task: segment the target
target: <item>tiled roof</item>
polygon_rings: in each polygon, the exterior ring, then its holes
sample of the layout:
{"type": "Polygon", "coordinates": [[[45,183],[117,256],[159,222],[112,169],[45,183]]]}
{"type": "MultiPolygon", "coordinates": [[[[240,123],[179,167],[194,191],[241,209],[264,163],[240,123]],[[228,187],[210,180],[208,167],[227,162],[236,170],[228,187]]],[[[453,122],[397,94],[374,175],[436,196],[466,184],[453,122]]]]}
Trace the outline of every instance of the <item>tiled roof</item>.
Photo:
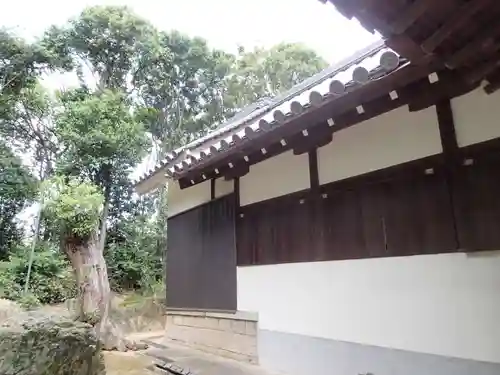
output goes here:
{"type": "Polygon", "coordinates": [[[154,169],[149,171],[134,184],[140,184],[155,174],[162,173],[174,178],[178,175],[190,169],[199,162],[208,160],[215,155],[227,152],[233,146],[243,140],[271,130],[279,126],[286,126],[287,120],[300,115],[303,110],[311,106],[320,106],[324,100],[342,96],[349,91],[351,87],[361,85],[373,79],[383,76],[396,69],[400,64],[399,56],[393,51],[385,47],[381,41],[359,52],[347,59],[326,69],[292,88],[287,92],[271,100],[264,100],[244,109],[227,122],[207,135],[168,153],[165,158],[154,169]]]}

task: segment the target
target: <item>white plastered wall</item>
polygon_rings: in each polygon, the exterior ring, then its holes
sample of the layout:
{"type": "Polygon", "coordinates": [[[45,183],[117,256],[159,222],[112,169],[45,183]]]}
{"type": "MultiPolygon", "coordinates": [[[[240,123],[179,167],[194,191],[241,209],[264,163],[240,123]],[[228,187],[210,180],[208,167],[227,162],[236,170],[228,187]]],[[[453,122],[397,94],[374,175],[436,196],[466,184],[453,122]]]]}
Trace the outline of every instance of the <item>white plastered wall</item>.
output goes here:
{"type": "MultiPolygon", "coordinates": [[[[470,255],[461,253],[353,260],[238,267],[238,310],[258,312],[260,329],[270,330],[439,355],[500,363],[500,297],[500,252],[470,255]]],[[[334,134],[333,141],[318,150],[319,177],[321,184],[339,180],[436,154],[442,151],[435,107],[413,113],[403,107],[334,134]]],[[[463,146],[500,136],[500,121],[496,121],[500,114],[500,101],[483,103],[477,98],[483,93],[471,93],[468,98],[454,99],[453,106],[459,144],[463,146]],[[478,120],[478,113],[482,115],[486,110],[493,114],[478,120]],[[477,126],[481,128],[477,134],[474,130],[477,126]]],[[[259,175],[259,181],[275,180],[272,173],[259,175]]],[[[259,191],[258,196],[266,196],[259,191]]]]}
{"type": "Polygon", "coordinates": [[[463,253],[341,261],[317,262],[261,266],[237,267],[238,293],[238,310],[259,312],[259,329],[271,330],[440,355],[500,363],[500,325],[497,320],[500,315],[500,252],[469,256],[463,253]]]}
{"type": "Polygon", "coordinates": [[[173,216],[205,203],[211,200],[211,189],[210,180],[184,189],[180,189],[179,182],[170,180],[168,184],[168,199],[167,212],[169,217],[173,216]]]}
{"type": "Polygon", "coordinates": [[[318,149],[318,169],[320,184],[336,181],[418,159],[432,155],[441,153],[442,149],[436,112],[434,106],[418,112],[409,112],[408,108],[404,106],[340,131],[333,134],[333,140],[327,145],[318,149]]]}
{"type": "Polygon", "coordinates": [[[230,194],[234,192],[234,180],[226,180],[222,177],[215,180],[215,189],[214,194],[216,199],[217,198],[230,194]]]}
{"type": "Polygon", "coordinates": [[[309,165],[308,154],[294,155],[292,151],[289,151],[251,166],[249,173],[240,179],[240,203],[242,206],[306,189],[310,188],[309,165]]]}
{"type": "Polygon", "coordinates": [[[462,147],[489,140],[500,137],[500,91],[487,95],[481,87],[467,94],[453,99],[451,101],[458,145],[462,147]]]}

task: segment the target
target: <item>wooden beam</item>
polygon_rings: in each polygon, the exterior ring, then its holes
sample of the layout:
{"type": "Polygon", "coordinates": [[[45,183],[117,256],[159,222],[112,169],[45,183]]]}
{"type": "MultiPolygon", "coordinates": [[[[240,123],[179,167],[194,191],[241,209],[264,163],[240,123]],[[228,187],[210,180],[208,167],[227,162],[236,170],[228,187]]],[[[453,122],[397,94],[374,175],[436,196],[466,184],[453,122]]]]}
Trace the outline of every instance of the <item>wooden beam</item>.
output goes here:
{"type": "Polygon", "coordinates": [[[249,164],[245,162],[240,162],[232,168],[228,169],[224,174],[224,176],[225,180],[229,181],[243,176],[249,173],[249,164]]]}
{"type": "Polygon", "coordinates": [[[487,78],[488,84],[484,87],[484,91],[488,94],[491,94],[495,92],[499,89],[500,89],[500,69],[488,75],[487,78]]]}
{"type": "Polygon", "coordinates": [[[472,71],[467,74],[465,78],[468,83],[473,83],[482,81],[485,77],[500,68],[500,52],[497,52],[491,56],[488,60],[482,63],[477,65],[472,71]]]}
{"type": "Polygon", "coordinates": [[[494,48],[496,38],[500,32],[500,22],[496,22],[493,24],[488,26],[481,32],[470,42],[449,57],[445,59],[445,65],[451,69],[455,69],[465,64],[469,60],[477,57],[486,50],[494,48]]]}
{"type": "Polygon", "coordinates": [[[210,181],[210,188],[211,196],[211,200],[215,199],[215,187],[216,185],[215,180],[216,182],[215,178],[212,178],[210,181]]]}
{"type": "Polygon", "coordinates": [[[233,180],[234,182],[234,191],[235,197],[236,203],[235,201],[236,208],[239,212],[240,206],[240,181],[239,177],[237,177],[233,180]]]}
{"type": "Polygon", "coordinates": [[[446,74],[443,72],[443,79],[431,85],[428,81],[424,81],[418,89],[419,93],[414,95],[409,101],[409,110],[412,112],[421,110],[432,106],[445,99],[449,99],[466,94],[467,93],[478,87],[479,83],[477,82],[471,84],[453,74],[446,74]]]}
{"type": "Polygon", "coordinates": [[[423,64],[428,62],[424,59],[425,55],[419,45],[411,38],[404,34],[400,34],[391,37],[386,40],[386,44],[387,46],[406,58],[412,61],[413,64],[423,64]]]}
{"type": "Polygon", "coordinates": [[[421,44],[422,50],[428,54],[433,53],[436,48],[445,40],[450,37],[453,33],[464,25],[478,12],[489,4],[493,0],[474,0],[465,3],[460,8],[455,11],[449,19],[428,38],[421,44]]]}
{"type": "Polygon", "coordinates": [[[294,155],[300,155],[311,151],[317,148],[322,147],[326,145],[332,141],[332,137],[333,129],[325,123],[315,127],[314,131],[311,131],[311,134],[307,137],[302,136],[302,134],[298,135],[289,141],[293,146],[293,151],[294,155]]]}
{"type": "Polygon", "coordinates": [[[396,34],[401,34],[420,18],[429,8],[430,6],[434,4],[435,0],[416,0],[410,4],[399,11],[397,17],[390,25],[392,31],[396,34]]]}
{"type": "Polygon", "coordinates": [[[453,114],[450,99],[444,99],[436,104],[436,111],[443,153],[445,159],[451,163],[453,163],[458,160],[459,154],[459,150],[454,123],[453,114]]]}
{"type": "Polygon", "coordinates": [[[316,149],[309,151],[308,155],[309,157],[309,167],[310,183],[310,187],[312,191],[318,191],[319,189],[319,177],[318,166],[317,149],[316,149]]]}

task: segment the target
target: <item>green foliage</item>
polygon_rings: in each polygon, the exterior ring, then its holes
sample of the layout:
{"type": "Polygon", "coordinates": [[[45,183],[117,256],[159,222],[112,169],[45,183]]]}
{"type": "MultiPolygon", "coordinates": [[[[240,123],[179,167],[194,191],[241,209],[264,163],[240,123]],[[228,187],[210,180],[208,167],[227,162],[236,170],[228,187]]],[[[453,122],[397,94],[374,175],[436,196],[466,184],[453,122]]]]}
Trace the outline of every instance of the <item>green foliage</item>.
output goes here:
{"type": "Polygon", "coordinates": [[[65,151],[61,156],[59,163],[62,170],[81,177],[85,176],[95,183],[103,186],[112,182],[113,176],[108,175],[118,170],[127,170],[140,161],[147,147],[147,140],[142,123],[136,121],[130,111],[129,105],[123,95],[117,92],[106,90],[96,94],[90,94],[79,92],[66,93],[62,98],[64,109],[56,119],[56,129],[59,140],[65,147],[65,151]]]}
{"type": "Polygon", "coordinates": [[[141,216],[123,221],[111,230],[108,239],[108,245],[104,254],[108,268],[108,272],[112,289],[119,292],[128,290],[137,289],[146,290],[161,280],[163,275],[162,256],[158,251],[158,245],[160,238],[155,222],[141,216]]]}
{"type": "Polygon", "coordinates": [[[6,145],[0,142],[0,260],[5,260],[8,255],[9,250],[15,246],[20,239],[21,233],[14,219],[26,205],[31,202],[35,195],[36,184],[35,180],[27,170],[23,166],[20,159],[16,157],[6,145]]]}
{"type": "Polygon", "coordinates": [[[248,52],[241,48],[231,68],[231,74],[226,77],[226,88],[224,100],[224,105],[230,108],[239,109],[264,97],[272,97],[287,90],[316,73],[327,67],[326,61],[319,56],[312,50],[300,44],[286,43],[281,43],[269,49],[256,48],[255,50],[248,52]]]}
{"type": "Polygon", "coordinates": [[[29,292],[25,294],[23,293],[17,300],[17,301],[22,308],[26,310],[33,310],[39,307],[40,307],[41,303],[37,296],[33,293],[29,292]]]}
{"type": "Polygon", "coordinates": [[[42,189],[43,214],[46,219],[53,227],[56,232],[75,239],[86,240],[96,229],[98,223],[103,202],[103,197],[98,188],[91,184],[76,178],[71,178],[65,179],[61,177],[55,177],[44,182],[42,189]]]}
{"type": "Polygon", "coordinates": [[[35,44],[31,45],[23,39],[3,28],[0,28],[0,109],[9,100],[11,96],[15,96],[23,88],[36,82],[37,76],[43,68],[47,67],[50,60],[48,55],[44,49],[35,44]]]}
{"type": "Polygon", "coordinates": [[[58,249],[46,244],[42,244],[36,248],[30,278],[30,291],[28,295],[24,295],[24,285],[28,268],[29,248],[21,248],[11,255],[9,261],[0,262],[0,297],[17,301],[27,307],[35,306],[40,303],[58,303],[63,301],[76,295],[76,288],[73,274],[67,261],[58,249]]]}
{"type": "Polygon", "coordinates": [[[231,55],[218,50],[210,50],[205,40],[199,37],[191,38],[178,32],[174,31],[169,33],[161,32],[157,34],[156,54],[149,53],[141,56],[141,63],[143,67],[134,77],[133,83],[139,102],[142,107],[140,112],[147,123],[147,129],[163,150],[170,149],[192,140],[218,124],[225,118],[225,109],[222,104],[222,99],[224,88],[224,80],[229,71],[233,59],[231,55]]]}
{"type": "Polygon", "coordinates": [[[141,68],[138,57],[143,52],[154,51],[154,44],[152,38],[154,31],[153,27],[146,21],[138,16],[129,8],[121,6],[94,6],[86,8],[78,17],[71,20],[62,27],[53,26],[47,31],[42,44],[45,48],[58,58],[59,66],[65,69],[75,69],[81,80],[82,87],[88,85],[83,79],[83,72],[90,70],[90,74],[94,77],[97,85],[100,89],[109,88],[127,91],[127,79],[141,68]]]}

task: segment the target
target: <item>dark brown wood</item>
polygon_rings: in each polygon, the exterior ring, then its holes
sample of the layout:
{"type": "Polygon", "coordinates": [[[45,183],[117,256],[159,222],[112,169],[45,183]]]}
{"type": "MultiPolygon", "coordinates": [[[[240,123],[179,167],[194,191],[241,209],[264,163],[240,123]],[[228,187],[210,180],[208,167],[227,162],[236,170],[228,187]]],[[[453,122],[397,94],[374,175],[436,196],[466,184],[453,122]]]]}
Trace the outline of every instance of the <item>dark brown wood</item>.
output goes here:
{"type": "Polygon", "coordinates": [[[293,151],[294,155],[300,155],[311,151],[320,147],[322,147],[328,144],[332,141],[332,134],[334,129],[330,128],[326,123],[318,126],[311,133],[308,137],[303,137],[302,134],[299,135],[290,140],[290,141],[293,146],[293,151]]]}
{"type": "Polygon", "coordinates": [[[398,16],[391,24],[392,31],[397,34],[401,34],[402,33],[422,16],[423,16],[428,9],[434,4],[434,0],[415,0],[409,5],[404,8],[399,12],[398,16]]]}
{"type": "Polygon", "coordinates": [[[485,77],[500,68],[500,51],[494,54],[486,61],[477,65],[472,71],[466,74],[465,78],[466,82],[470,83],[474,83],[482,81],[485,77]]]}
{"type": "Polygon", "coordinates": [[[215,190],[216,182],[215,178],[212,178],[210,181],[210,190],[211,200],[214,200],[215,198],[215,190]]]}
{"type": "Polygon", "coordinates": [[[451,205],[445,171],[439,157],[436,156],[321,186],[319,192],[312,189],[242,207],[243,217],[238,219],[238,264],[243,265],[350,259],[386,256],[399,256],[456,251],[458,247],[455,234],[451,205]]]}
{"type": "Polygon", "coordinates": [[[455,240],[452,211],[450,204],[445,177],[437,169],[431,174],[427,174],[423,170],[419,175],[411,174],[396,175],[390,179],[371,185],[367,185],[361,190],[364,234],[367,247],[366,256],[404,256],[431,253],[438,253],[456,251],[457,245],[455,240]]]}
{"type": "Polygon", "coordinates": [[[323,187],[321,196],[318,201],[317,218],[311,219],[318,228],[318,235],[314,237],[318,240],[312,243],[318,248],[314,250],[311,245],[310,251],[312,252],[315,260],[329,260],[356,259],[366,257],[366,247],[362,224],[361,205],[359,193],[356,189],[339,189],[333,186],[323,187]]]}
{"type": "Polygon", "coordinates": [[[412,112],[421,110],[437,104],[441,101],[463,95],[473,90],[478,87],[480,82],[468,83],[462,77],[448,74],[446,73],[441,73],[441,79],[437,82],[432,84],[425,80],[421,85],[419,95],[412,95],[412,97],[409,101],[409,110],[412,112]]]}
{"type": "Polygon", "coordinates": [[[167,265],[167,303],[169,307],[187,309],[236,311],[236,259],[235,236],[235,200],[233,195],[228,195],[168,219],[169,234],[167,240],[168,244],[167,251],[168,260],[167,265]]]}
{"type": "Polygon", "coordinates": [[[478,54],[482,54],[486,50],[494,50],[495,42],[496,37],[500,34],[500,22],[494,22],[494,23],[485,28],[479,33],[475,37],[472,41],[449,57],[445,58],[447,67],[453,69],[457,68],[466,63],[470,59],[477,58],[478,54]]]}
{"type": "Polygon", "coordinates": [[[456,164],[459,153],[459,149],[457,141],[452,109],[450,99],[444,99],[436,104],[436,113],[437,115],[443,153],[445,158],[449,164],[456,164]]]}
{"type": "Polygon", "coordinates": [[[306,198],[307,193],[296,193],[260,202],[240,208],[242,215],[238,218],[237,231],[238,265],[269,264],[308,261],[310,256],[309,250],[314,250],[314,239],[312,235],[312,209],[314,200],[306,198]]]}
{"type": "Polygon", "coordinates": [[[500,216],[500,201],[497,194],[500,189],[500,154],[497,150],[495,154],[478,155],[471,157],[472,165],[461,165],[454,175],[453,188],[458,234],[461,248],[467,251],[490,250],[497,250],[500,245],[500,232],[499,228],[500,216]]]}
{"type": "Polygon", "coordinates": [[[413,40],[405,34],[399,34],[401,35],[390,36],[386,41],[386,45],[390,48],[412,61],[413,65],[414,64],[426,65],[427,61],[423,52],[419,45],[413,40]]]}
{"type": "Polygon", "coordinates": [[[239,177],[237,177],[233,180],[234,184],[234,190],[236,205],[236,209],[239,210],[240,206],[240,181],[239,177]]]}
{"type": "Polygon", "coordinates": [[[309,159],[309,169],[310,183],[310,187],[312,191],[317,191],[319,188],[319,178],[318,165],[317,150],[315,149],[310,151],[309,151],[308,155],[309,159]]]}
{"type": "Polygon", "coordinates": [[[236,164],[234,164],[233,168],[226,169],[228,170],[224,172],[224,177],[226,181],[232,180],[237,177],[241,177],[249,173],[249,164],[244,161],[240,161],[236,164]]]}
{"type": "Polygon", "coordinates": [[[488,5],[493,0],[473,0],[465,3],[453,13],[451,17],[429,37],[422,43],[421,48],[427,53],[432,53],[444,41],[452,36],[454,32],[465,26],[474,15],[488,5]]]}
{"type": "Polygon", "coordinates": [[[484,89],[487,94],[491,94],[495,92],[499,89],[500,89],[500,70],[498,70],[488,75],[487,79],[488,83],[484,88],[484,89]]]}

